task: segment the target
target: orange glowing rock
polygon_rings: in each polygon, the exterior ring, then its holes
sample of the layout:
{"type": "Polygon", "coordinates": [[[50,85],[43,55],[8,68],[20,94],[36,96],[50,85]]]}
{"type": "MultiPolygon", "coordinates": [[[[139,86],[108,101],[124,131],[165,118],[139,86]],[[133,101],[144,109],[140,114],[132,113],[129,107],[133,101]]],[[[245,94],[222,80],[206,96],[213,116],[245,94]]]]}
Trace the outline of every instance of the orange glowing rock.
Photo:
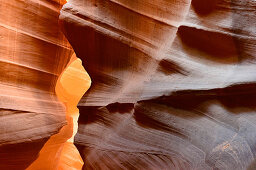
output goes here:
{"type": "Polygon", "coordinates": [[[55,91],[60,101],[64,103],[66,107],[66,113],[67,125],[62,128],[58,134],[54,135],[49,139],[40,152],[38,159],[34,161],[28,169],[29,170],[41,169],[54,170],[68,170],[72,169],[77,170],[82,169],[83,161],[78,151],[73,143],[75,134],[76,134],[78,127],[77,121],[79,116],[79,111],[77,105],[79,101],[83,95],[89,88],[91,84],[91,80],[88,74],[85,70],[82,65],[82,61],[73,55],[69,63],[66,68],[60,76],[56,85],[55,91]]]}

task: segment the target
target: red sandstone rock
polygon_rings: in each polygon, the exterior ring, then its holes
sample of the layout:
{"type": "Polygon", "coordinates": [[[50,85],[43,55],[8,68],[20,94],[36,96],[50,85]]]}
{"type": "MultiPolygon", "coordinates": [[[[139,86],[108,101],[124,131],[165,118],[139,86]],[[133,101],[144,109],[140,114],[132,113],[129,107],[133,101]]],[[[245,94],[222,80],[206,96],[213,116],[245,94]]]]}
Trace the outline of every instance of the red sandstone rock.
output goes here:
{"type": "MultiPolygon", "coordinates": [[[[79,58],[81,59],[93,82],[92,87],[83,97],[79,104],[80,113],[78,133],[74,139],[84,161],[84,169],[203,169],[232,169],[239,170],[255,167],[256,145],[256,109],[255,100],[256,96],[255,37],[255,1],[248,0],[111,0],[70,0],[61,10],[60,27],[79,58]]],[[[69,61],[72,51],[59,29],[58,24],[59,11],[64,3],[56,0],[0,0],[0,150],[0,169],[24,169],[29,166],[35,169],[36,159],[40,150],[53,134],[62,134],[61,128],[70,132],[65,137],[72,136],[70,125],[65,127],[65,107],[57,98],[54,90],[57,79],[69,61]]],[[[81,159],[75,151],[71,159],[68,154],[61,154],[61,161],[81,159]]],[[[54,166],[63,168],[80,167],[81,161],[54,166]]],[[[59,156],[51,151],[51,156],[45,158],[51,160],[45,163],[45,167],[59,156]]],[[[69,152],[75,146],[67,144],[63,150],[69,152]]],[[[65,143],[66,138],[61,142],[65,143]]]]}
{"type": "Polygon", "coordinates": [[[70,58],[73,51],[60,31],[58,25],[59,12],[61,5],[59,1],[50,1],[44,0],[40,1],[30,0],[23,1],[17,0],[1,0],[0,3],[0,95],[0,169],[3,170],[9,169],[14,170],[26,169],[37,157],[40,150],[49,137],[58,132],[62,126],[66,124],[64,105],[58,101],[55,92],[55,84],[59,75],[65,67],[70,58]]]}

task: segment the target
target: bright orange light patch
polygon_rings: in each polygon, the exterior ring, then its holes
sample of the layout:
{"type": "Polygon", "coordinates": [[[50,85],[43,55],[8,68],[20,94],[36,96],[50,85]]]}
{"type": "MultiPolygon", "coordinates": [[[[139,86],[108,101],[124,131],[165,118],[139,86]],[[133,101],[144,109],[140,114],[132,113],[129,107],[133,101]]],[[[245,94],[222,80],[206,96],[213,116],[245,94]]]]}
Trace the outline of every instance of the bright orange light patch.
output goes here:
{"type": "Polygon", "coordinates": [[[81,170],[83,165],[83,161],[77,149],[73,143],[74,141],[74,137],[77,132],[78,128],[78,123],[79,111],[77,105],[83,95],[89,88],[91,84],[91,80],[88,74],[85,70],[82,65],[82,61],[75,56],[74,54],[66,68],[59,77],[55,89],[56,93],[60,101],[64,103],[66,107],[66,113],[67,125],[62,128],[59,133],[54,135],[49,139],[40,152],[39,158],[32,163],[27,170],[43,169],[52,170],[81,170]]]}

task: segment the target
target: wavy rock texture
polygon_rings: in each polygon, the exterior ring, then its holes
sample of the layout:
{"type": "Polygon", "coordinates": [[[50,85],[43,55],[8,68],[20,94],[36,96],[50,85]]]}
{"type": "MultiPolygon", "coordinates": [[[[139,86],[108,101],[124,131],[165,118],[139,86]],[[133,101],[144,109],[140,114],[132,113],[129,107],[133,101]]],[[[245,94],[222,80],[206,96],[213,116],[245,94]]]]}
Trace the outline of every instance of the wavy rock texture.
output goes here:
{"type": "Polygon", "coordinates": [[[255,45],[256,41],[255,32],[255,10],[256,2],[248,0],[148,0],[70,0],[62,9],[60,17],[61,27],[79,58],[86,61],[85,66],[93,82],[92,88],[84,96],[79,104],[80,113],[78,133],[74,139],[85,162],[84,169],[222,169],[235,169],[239,170],[254,167],[252,163],[256,155],[256,131],[255,92],[256,88],[255,45]]]}
{"type": "Polygon", "coordinates": [[[58,25],[59,12],[64,2],[43,0],[38,1],[32,0],[0,0],[0,95],[0,169],[3,170],[9,169],[14,170],[26,169],[37,157],[39,152],[47,140],[54,134],[58,133],[62,126],[67,123],[65,107],[57,98],[55,91],[55,85],[58,77],[65,67],[70,59],[73,50],[72,49],[60,31],[58,25]]]}

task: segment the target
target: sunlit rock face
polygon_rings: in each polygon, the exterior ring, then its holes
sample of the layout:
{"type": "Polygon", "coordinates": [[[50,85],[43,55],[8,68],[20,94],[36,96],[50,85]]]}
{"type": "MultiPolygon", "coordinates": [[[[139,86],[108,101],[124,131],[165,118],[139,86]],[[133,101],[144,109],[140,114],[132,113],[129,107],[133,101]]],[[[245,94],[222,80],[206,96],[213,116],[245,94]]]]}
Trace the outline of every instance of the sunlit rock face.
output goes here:
{"type": "Polygon", "coordinates": [[[78,133],[74,139],[84,160],[84,169],[228,169],[247,169],[252,163],[256,155],[256,106],[255,102],[256,78],[255,49],[256,42],[255,1],[247,0],[169,0],[142,0],[138,1],[124,0],[70,0],[62,9],[60,17],[61,28],[80,59],[85,60],[84,64],[93,82],[92,87],[79,103],[80,115],[78,133]]]}
{"type": "Polygon", "coordinates": [[[29,166],[38,156],[39,151],[51,136],[57,133],[67,123],[65,107],[57,98],[55,91],[55,85],[58,77],[66,66],[73,52],[72,48],[68,43],[58,27],[58,22],[59,12],[64,2],[43,0],[38,1],[32,0],[0,0],[0,97],[0,170],[22,170],[29,166]]]}
{"type": "Polygon", "coordinates": [[[77,149],[74,144],[74,137],[77,132],[78,127],[78,123],[79,111],[77,105],[83,95],[88,89],[91,83],[91,80],[88,74],[83,67],[81,60],[77,58],[74,54],[65,68],[59,77],[55,87],[55,89],[58,99],[65,104],[66,108],[66,115],[67,125],[61,128],[58,133],[50,137],[41,150],[37,158],[26,170],[44,169],[51,170],[71,170],[81,170],[84,163],[77,149]]]}

